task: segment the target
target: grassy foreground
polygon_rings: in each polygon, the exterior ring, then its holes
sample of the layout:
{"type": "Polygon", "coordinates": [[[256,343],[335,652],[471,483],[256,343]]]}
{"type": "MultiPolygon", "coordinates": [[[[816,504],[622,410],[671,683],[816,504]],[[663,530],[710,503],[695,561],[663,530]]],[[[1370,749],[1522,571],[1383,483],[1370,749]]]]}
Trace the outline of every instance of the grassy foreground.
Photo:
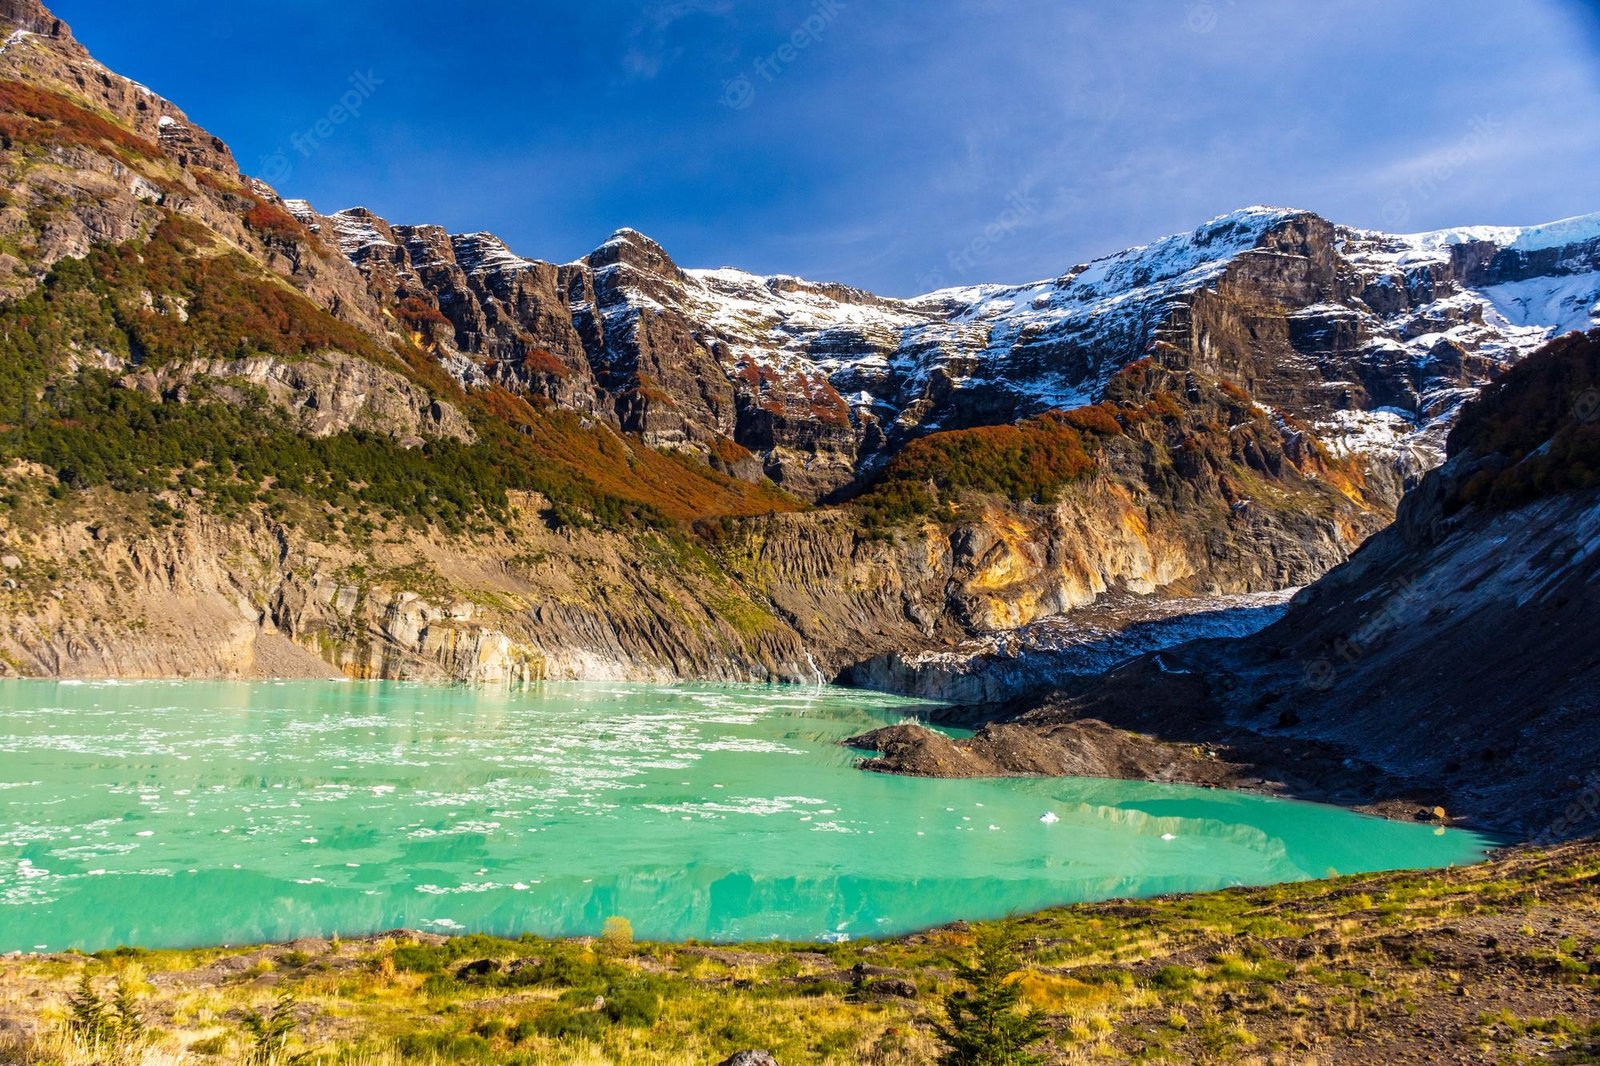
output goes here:
{"type": "MultiPolygon", "coordinates": [[[[0,959],[0,1063],[159,1063],[245,1062],[356,1063],[715,1064],[740,1049],[768,1048],[781,1063],[894,1064],[935,1062],[941,1049],[933,1033],[959,962],[968,960],[977,930],[962,923],[895,941],[734,947],[634,944],[621,922],[587,942],[397,934],[358,941],[309,941],[245,951],[117,952],[0,959]],[[72,1035],[72,999],[83,1000],[83,975],[109,1016],[98,1047],[72,1035]],[[117,991],[139,1020],[117,1034],[117,991]]],[[[1147,901],[1076,906],[1003,922],[1018,939],[1021,1000],[1040,1014],[1050,1034],[1034,1049],[1046,1062],[1432,1063],[1600,1062],[1600,844],[1517,851],[1495,862],[1461,870],[1374,876],[1147,901]]]]}

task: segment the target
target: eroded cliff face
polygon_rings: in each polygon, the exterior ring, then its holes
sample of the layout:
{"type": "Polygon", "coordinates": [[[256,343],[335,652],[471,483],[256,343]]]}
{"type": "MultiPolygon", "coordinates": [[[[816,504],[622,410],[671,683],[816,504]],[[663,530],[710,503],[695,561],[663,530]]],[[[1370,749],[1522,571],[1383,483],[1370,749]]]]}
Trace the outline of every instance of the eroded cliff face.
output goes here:
{"type": "Polygon", "coordinates": [[[264,355],[233,358],[191,359],[165,364],[157,368],[129,368],[113,363],[107,368],[122,372],[117,386],[161,401],[186,402],[186,391],[203,382],[213,395],[227,399],[257,388],[274,404],[293,415],[304,433],[323,438],[355,429],[393,437],[405,446],[418,446],[430,439],[470,441],[476,436],[469,421],[454,404],[442,400],[400,374],[343,353],[327,351],[302,359],[290,360],[264,355]]]}
{"type": "Polygon", "coordinates": [[[831,681],[857,663],[894,651],[936,647],[1071,611],[1114,591],[1141,593],[1264,591],[1306,581],[1344,558],[1360,536],[1342,540],[1312,521],[1295,530],[1272,510],[1221,508],[1214,524],[1138,495],[1108,477],[1084,483],[1059,504],[1026,508],[990,506],[961,522],[926,522],[888,538],[865,537],[852,513],[837,510],[775,515],[729,523],[709,538],[549,528],[542,498],[518,496],[503,527],[490,534],[437,535],[414,529],[352,542],[315,511],[272,517],[259,509],[225,519],[209,514],[203,501],[170,493],[161,504],[170,524],[152,531],[145,513],[106,492],[80,500],[68,517],[40,486],[9,510],[0,528],[6,570],[0,600],[8,625],[0,641],[10,671],[28,675],[94,677],[323,676],[504,682],[550,679],[831,681]]]}

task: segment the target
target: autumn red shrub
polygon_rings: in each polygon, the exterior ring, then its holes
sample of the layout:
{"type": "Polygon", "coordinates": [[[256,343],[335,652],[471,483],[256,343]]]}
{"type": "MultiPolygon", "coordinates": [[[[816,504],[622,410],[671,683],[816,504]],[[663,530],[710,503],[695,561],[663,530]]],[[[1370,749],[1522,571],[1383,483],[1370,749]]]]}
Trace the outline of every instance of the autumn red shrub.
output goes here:
{"type": "Polygon", "coordinates": [[[1103,403],[1059,413],[1057,417],[1068,425],[1084,432],[1105,436],[1114,436],[1125,432],[1119,417],[1121,410],[1113,405],[1103,403]]]}
{"type": "Polygon", "coordinates": [[[1219,390],[1238,404],[1248,407],[1253,406],[1254,402],[1253,398],[1245,389],[1233,382],[1224,379],[1218,382],[1219,390]]]}
{"type": "Polygon", "coordinates": [[[424,298],[416,296],[408,296],[403,298],[395,310],[396,317],[409,332],[429,337],[433,337],[433,330],[437,327],[448,327],[452,324],[436,307],[424,298]]]}
{"type": "Polygon", "coordinates": [[[747,516],[800,509],[802,504],[769,482],[749,483],[718,472],[696,457],[652,449],[638,438],[587,423],[575,412],[557,409],[538,411],[525,399],[500,388],[474,392],[467,402],[490,417],[480,422],[493,442],[492,451],[513,483],[580,506],[582,510],[608,524],[696,521],[724,516],[747,516]]]}
{"type": "Polygon", "coordinates": [[[310,234],[299,221],[277,204],[256,200],[243,216],[247,227],[265,239],[287,242],[297,242],[310,234]]]}
{"type": "Polygon", "coordinates": [[[730,438],[719,436],[713,440],[711,447],[712,454],[723,463],[731,465],[748,461],[754,459],[754,455],[747,449],[730,438]]]}
{"type": "Polygon", "coordinates": [[[125,162],[153,159],[161,154],[158,146],[105,116],[57,94],[18,81],[0,80],[0,134],[7,144],[74,146],[107,149],[125,162]]]}
{"type": "Polygon", "coordinates": [[[522,358],[522,369],[530,375],[541,375],[553,377],[567,377],[572,373],[571,369],[552,353],[544,348],[532,348],[522,358]]]}

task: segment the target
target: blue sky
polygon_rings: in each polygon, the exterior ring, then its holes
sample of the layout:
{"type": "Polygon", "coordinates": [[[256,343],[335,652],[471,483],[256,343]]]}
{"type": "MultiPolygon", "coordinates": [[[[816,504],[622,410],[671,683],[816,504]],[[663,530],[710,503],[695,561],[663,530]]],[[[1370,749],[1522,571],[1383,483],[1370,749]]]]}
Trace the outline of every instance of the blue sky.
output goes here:
{"type": "Polygon", "coordinates": [[[1408,231],[1471,223],[1523,224],[1600,210],[1600,6],[1583,0],[1349,0],[1291,3],[1274,0],[590,0],[580,3],[263,0],[247,5],[198,0],[57,0],[51,5],[105,63],[168,96],[233,146],[245,168],[328,211],[361,203],[392,219],[498,232],[521,254],[560,261],[579,257],[624,224],[656,236],[681,264],[795,273],[903,295],[946,284],[1031,280],[1255,202],[1307,207],[1344,223],[1408,231]],[[359,116],[311,132],[363,75],[359,116]]]}

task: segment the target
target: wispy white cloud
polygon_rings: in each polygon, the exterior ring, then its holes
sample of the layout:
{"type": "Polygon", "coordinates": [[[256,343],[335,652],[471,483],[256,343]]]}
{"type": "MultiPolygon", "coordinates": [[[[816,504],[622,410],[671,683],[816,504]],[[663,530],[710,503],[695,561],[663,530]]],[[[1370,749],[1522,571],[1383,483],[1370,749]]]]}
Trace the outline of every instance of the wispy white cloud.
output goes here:
{"type": "Polygon", "coordinates": [[[732,10],[732,0],[658,0],[647,4],[633,23],[622,58],[623,72],[632,80],[652,80],[684,54],[684,46],[672,40],[672,30],[679,23],[694,16],[705,14],[725,16],[732,10]]]}

